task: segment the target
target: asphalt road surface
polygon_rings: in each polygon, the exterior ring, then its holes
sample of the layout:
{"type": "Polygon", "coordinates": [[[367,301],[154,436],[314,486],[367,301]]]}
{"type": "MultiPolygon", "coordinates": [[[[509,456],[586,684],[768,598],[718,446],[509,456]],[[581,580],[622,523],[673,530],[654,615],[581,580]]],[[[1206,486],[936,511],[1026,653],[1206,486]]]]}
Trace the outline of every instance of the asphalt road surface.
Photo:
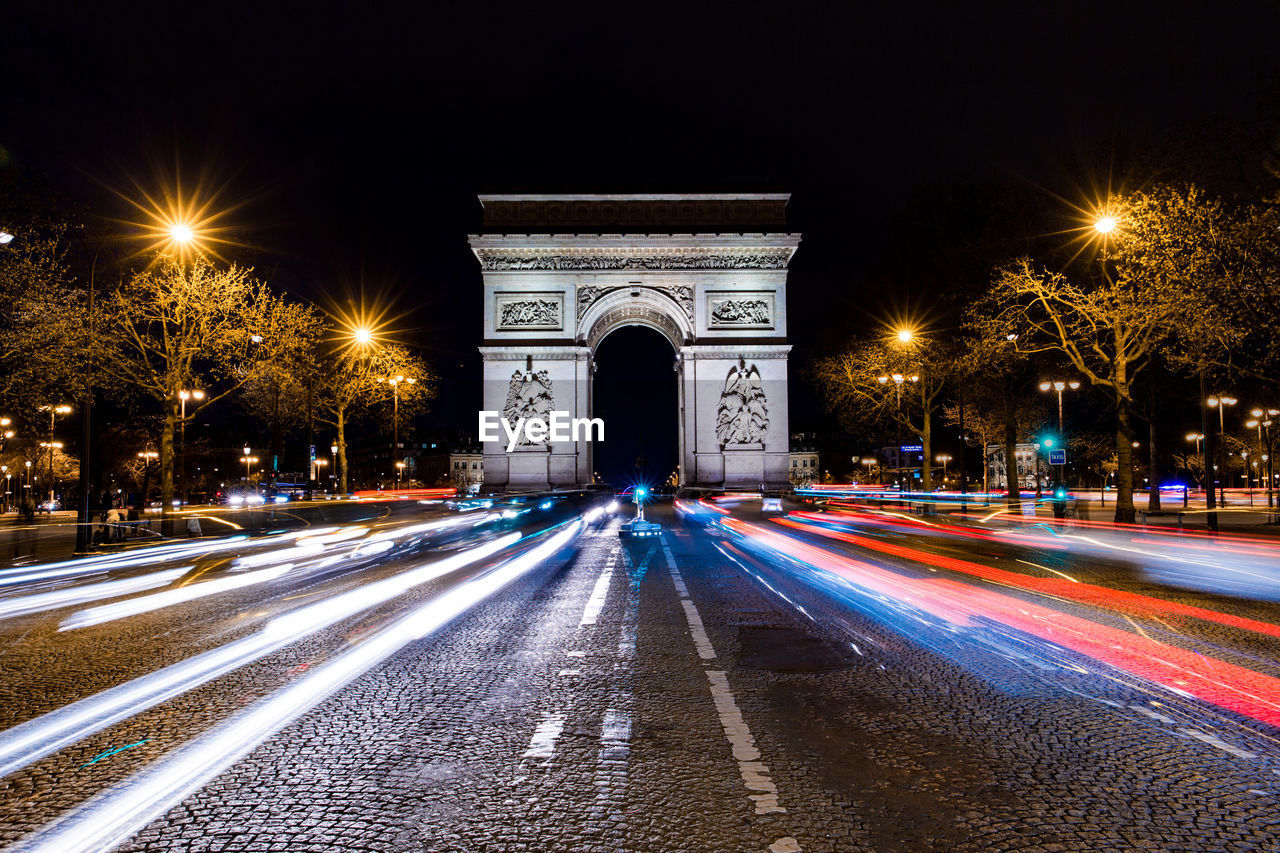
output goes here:
{"type": "Polygon", "coordinates": [[[978,517],[929,519],[871,509],[762,515],[758,499],[654,507],[662,536],[623,540],[615,516],[563,501],[460,512],[393,504],[364,519],[228,540],[192,540],[92,562],[24,563],[0,572],[0,841],[20,850],[581,851],[1276,850],[1280,829],[1280,552],[1270,541],[978,517]]]}

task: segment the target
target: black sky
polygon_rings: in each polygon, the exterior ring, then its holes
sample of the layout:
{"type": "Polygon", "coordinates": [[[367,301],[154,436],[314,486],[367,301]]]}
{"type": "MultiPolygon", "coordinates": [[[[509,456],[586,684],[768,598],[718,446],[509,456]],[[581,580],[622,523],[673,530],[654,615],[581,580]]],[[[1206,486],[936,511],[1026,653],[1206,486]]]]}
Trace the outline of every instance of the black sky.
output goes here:
{"type": "MultiPolygon", "coordinates": [[[[59,191],[107,219],[127,213],[103,187],[155,189],[179,174],[186,186],[219,187],[250,261],[268,278],[302,296],[340,305],[363,294],[395,301],[405,339],[426,349],[446,374],[474,371],[480,323],[478,268],[466,250],[465,235],[477,226],[479,191],[791,190],[793,226],[807,235],[791,281],[793,337],[815,337],[837,305],[846,313],[869,298],[859,270],[884,265],[885,246],[911,245],[894,231],[894,207],[940,183],[976,180],[1015,181],[1067,194],[1091,180],[1105,182],[1115,151],[1142,149],[1189,125],[1250,119],[1276,79],[1276,4],[1051,4],[721,3],[555,3],[298,6],[167,2],[163,4],[47,4],[39,12],[5,14],[0,139],[13,165],[44,174],[59,191]]],[[[475,406],[461,394],[440,409],[446,420],[475,406]]]]}

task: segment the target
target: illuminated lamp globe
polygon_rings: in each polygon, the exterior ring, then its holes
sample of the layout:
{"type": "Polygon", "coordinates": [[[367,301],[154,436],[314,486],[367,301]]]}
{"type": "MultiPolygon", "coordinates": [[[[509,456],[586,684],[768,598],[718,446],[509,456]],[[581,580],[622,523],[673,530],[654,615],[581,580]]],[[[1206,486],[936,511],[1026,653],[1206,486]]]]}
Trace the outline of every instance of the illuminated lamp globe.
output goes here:
{"type": "Polygon", "coordinates": [[[355,329],[353,337],[357,344],[369,344],[372,340],[372,332],[367,328],[362,327],[355,329]]]}
{"type": "Polygon", "coordinates": [[[176,223],[170,227],[170,236],[175,242],[184,244],[194,240],[194,233],[191,227],[182,223],[176,223]]]}
{"type": "Polygon", "coordinates": [[[1113,232],[1117,225],[1117,221],[1115,217],[1111,216],[1104,216],[1097,219],[1094,224],[1094,228],[1098,233],[1107,234],[1113,232]]]}
{"type": "Polygon", "coordinates": [[[902,329],[897,332],[897,339],[902,343],[910,343],[914,336],[912,331],[908,329],[902,329]]]}

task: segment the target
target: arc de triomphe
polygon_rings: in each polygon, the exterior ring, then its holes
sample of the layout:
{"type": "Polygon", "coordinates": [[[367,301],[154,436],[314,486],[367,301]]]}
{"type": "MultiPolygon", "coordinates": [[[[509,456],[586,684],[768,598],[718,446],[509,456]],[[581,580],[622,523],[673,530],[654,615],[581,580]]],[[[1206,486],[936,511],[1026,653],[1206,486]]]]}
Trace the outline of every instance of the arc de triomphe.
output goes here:
{"type": "MultiPolygon", "coordinates": [[[[786,231],[785,194],[685,194],[677,195],[482,195],[484,233],[470,236],[470,244],[482,267],[484,294],[484,408],[514,419],[563,410],[575,419],[593,416],[594,350],[610,332],[627,325],[647,326],[663,335],[675,350],[678,394],[679,475],[682,484],[718,487],[784,485],[788,474],[786,274],[801,235],[786,231]]],[[[518,490],[591,484],[593,445],[586,440],[520,444],[508,453],[505,439],[484,443],[485,488],[518,490]]]]}

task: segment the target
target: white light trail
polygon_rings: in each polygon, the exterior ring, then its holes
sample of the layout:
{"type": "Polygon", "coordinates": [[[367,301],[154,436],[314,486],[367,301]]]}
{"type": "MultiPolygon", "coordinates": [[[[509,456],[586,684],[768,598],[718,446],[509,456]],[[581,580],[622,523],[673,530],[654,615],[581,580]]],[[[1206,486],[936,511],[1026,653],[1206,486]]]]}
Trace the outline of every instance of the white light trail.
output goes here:
{"type": "Polygon", "coordinates": [[[301,608],[268,624],[263,630],[75,702],[0,733],[0,778],[68,745],[261,658],[370,607],[382,603],[416,585],[424,584],[488,557],[520,540],[515,533],[409,571],[413,583],[381,586],[375,583],[354,592],[376,589],[379,594],[358,596],[348,593],[301,608]]]}
{"type": "Polygon", "coordinates": [[[190,570],[191,565],[140,576],[79,586],[0,600],[0,618],[4,618],[59,608],[133,593],[169,584],[190,570]]]}
{"type": "Polygon", "coordinates": [[[226,577],[172,589],[149,595],[132,598],[79,611],[66,618],[59,627],[59,631],[72,630],[115,620],[191,601],[197,599],[275,580],[292,568],[293,563],[284,564],[246,574],[226,577]]]}
{"type": "Polygon", "coordinates": [[[14,849],[44,853],[85,853],[110,850],[220,774],[246,754],[339,689],[414,640],[430,634],[523,575],[570,543],[585,527],[579,519],[534,548],[412,610],[355,647],[267,698],[80,806],[20,842],[14,849]]]}
{"type": "Polygon", "coordinates": [[[0,570],[0,586],[79,574],[86,574],[148,565],[169,560],[186,559],[196,555],[236,547],[245,547],[247,536],[234,536],[214,542],[200,543],[183,543],[172,546],[153,546],[140,553],[130,552],[28,566],[16,569],[0,570]]]}

